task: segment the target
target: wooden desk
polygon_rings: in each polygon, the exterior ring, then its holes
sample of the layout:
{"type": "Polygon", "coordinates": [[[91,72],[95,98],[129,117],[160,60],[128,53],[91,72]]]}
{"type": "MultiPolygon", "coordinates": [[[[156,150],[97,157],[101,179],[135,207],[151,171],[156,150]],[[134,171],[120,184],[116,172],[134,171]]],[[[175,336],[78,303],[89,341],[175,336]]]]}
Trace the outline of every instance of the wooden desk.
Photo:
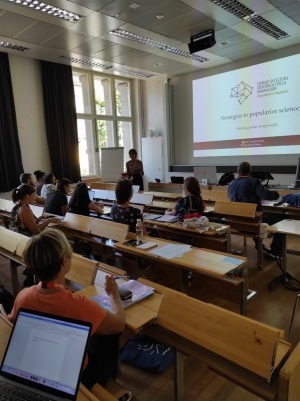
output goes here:
{"type": "MultiPolygon", "coordinates": [[[[202,278],[210,281],[211,288],[212,292],[216,291],[225,299],[231,300],[235,297],[233,302],[237,302],[240,306],[241,314],[246,315],[247,305],[248,277],[248,270],[247,259],[243,257],[235,256],[224,253],[191,247],[191,250],[180,257],[168,259],[152,254],[151,250],[142,250],[137,248],[124,245],[124,240],[115,244],[115,247],[126,253],[133,255],[137,258],[137,266],[140,262],[142,257],[164,265],[175,269],[181,273],[181,288],[182,292],[186,292],[186,283],[191,273],[202,278]],[[239,266],[230,263],[230,259],[224,260],[226,257],[237,259],[243,262],[239,266]],[[242,277],[231,276],[232,272],[242,277]]],[[[168,241],[151,237],[145,237],[145,241],[155,242],[159,248],[160,247],[171,243],[176,244],[176,242],[168,241]]]]}
{"type": "Polygon", "coordinates": [[[180,223],[176,222],[174,223],[155,221],[157,220],[147,220],[147,215],[144,215],[143,218],[147,229],[154,229],[158,231],[160,235],[160,238],[167,239],[172,239],[176,241],[181,242],[192,245],[196,247],[206,248],[229,253],[231,249],[231,243],[230,226],[225,225],[215,231],[206,231],[202,233],[195,229],[183,227],[180,223]]]}
{"type": "Polygon", "coordinates": [[[300,221],[296,220],[291,220],[285,219],[276,224],[267,227],[267,231],[268,231],[275,234],[283,234],[283,250],[282,267],[283,273],[284,275],[287,271],[287,255],[288,253],[296,255],[300,255],[300,252],[295,250],[287,250],[286,235],[300,236],[300,221]]]}
{"type": "Polygon", "coordinates": [[[152,195],[154,199],[169,200],[167,199],[175,200],[179,199],[181,196],[180,194],[176,193],[161,192],[149,191],[150,192],[144,191],[143,194],[145,194],[152,195]]]}
{"type": "MultiPolygon", "coordinates": [[[[126,327],[136,333],[140,331],[143,326],[150,322],[157,317],[160,304],[162,297],[162,293],[155,292],[148,297],[130,306],[125,309],[126,321],[126,327]]],[[[95,284],[76,292],[76,295],[83,295],[89,298],[93,297],[104,292],[104,288],[100,286],[95,284]]]]}
{"type": "Polygon", "coordinates": [[[151,213],[152,212],[162,213],[162,214],[168,209],[172,209],[175,207],[176,203],[176,202],[161,201],[157,201],[153,200],[152,203],[146,205],[145,210],[146,211],[151,213]]]}

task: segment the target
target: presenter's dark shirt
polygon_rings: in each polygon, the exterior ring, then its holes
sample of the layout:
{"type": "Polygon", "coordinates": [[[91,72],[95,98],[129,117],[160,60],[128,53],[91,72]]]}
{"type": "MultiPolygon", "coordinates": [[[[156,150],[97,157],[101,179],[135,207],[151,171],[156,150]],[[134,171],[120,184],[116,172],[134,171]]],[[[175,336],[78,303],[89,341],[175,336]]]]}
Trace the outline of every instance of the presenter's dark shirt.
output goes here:
{"type": "Polygon", "coordinates": [[[68,205],[68,200],[66,195],[61,192],[59,192],[55,191],[48,194],[45,201],[45,205],[44,212],[49,213],[57,215],[62,215],[61,211],[61,207],[67,205],[68,205]]]}
{"type": "Polygon", "coordinates": [[[235,202],[256,203],[257,205],[257,211],[262,211],[262,207],[261,200],[275,200],[279,198],[279,195],[277,191],[271,191],[266,188],[261,184],[259,180],[249,176],[246,177],[239,177],[231,182],[228,189],[228,196],[231,201],[235,202]]]}

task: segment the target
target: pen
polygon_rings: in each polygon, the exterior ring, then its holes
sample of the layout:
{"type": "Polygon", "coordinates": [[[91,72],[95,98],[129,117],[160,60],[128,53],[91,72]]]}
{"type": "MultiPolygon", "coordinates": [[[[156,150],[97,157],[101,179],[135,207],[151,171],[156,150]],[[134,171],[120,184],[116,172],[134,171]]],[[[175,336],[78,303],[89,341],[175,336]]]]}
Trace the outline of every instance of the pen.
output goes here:
{"type": "Polygon", "coordinates": [[[130,278],[130,276],[114,276],[115,281],[117,279],[123,279],[130,278]]]}

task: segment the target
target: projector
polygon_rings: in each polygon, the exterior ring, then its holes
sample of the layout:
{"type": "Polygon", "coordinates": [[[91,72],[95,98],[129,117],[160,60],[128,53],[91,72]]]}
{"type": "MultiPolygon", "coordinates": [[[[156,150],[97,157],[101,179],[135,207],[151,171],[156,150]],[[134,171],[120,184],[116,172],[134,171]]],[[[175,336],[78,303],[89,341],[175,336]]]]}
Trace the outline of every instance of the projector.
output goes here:
{"type": "Polygon", "coordinates": [[[214,30],[208,30],[191,37],[191,43],[188,44],[189,49],[190,53],[195,53],[206,49],[211,47],[215,45],[216,43],[214,32],[214,30]]]}

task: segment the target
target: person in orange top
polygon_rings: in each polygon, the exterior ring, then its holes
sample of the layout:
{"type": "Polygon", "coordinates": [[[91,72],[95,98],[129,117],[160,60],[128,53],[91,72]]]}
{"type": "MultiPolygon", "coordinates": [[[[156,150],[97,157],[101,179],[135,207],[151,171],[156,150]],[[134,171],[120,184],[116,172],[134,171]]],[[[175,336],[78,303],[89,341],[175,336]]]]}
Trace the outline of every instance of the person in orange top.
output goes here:
{"type": "Polygon", "coordinates": [[[22,290],[17,297],[9,318],[14,323],[20,307],[92,322],[92,335],[88,352],[84,366],[82,381],[90,390],[97,381],[100,385],[105,386],[110,378],[116,379],[118,360],[118,344],[120,335],[125,326],[125,314],[121,303],[117,284],[112,276],[106,276],[105,291],[110,296],[111,304],[110,313],[94,301],[85,297],[74,294],[70,291],[65,289],[65,276],[71,267],[71,259],[72,251],[66,237],[60,230],[49,229],[34,237],[28,242],[23,255],[25,263],[29,270],[41,280],[38,284],[22,290]]]}

